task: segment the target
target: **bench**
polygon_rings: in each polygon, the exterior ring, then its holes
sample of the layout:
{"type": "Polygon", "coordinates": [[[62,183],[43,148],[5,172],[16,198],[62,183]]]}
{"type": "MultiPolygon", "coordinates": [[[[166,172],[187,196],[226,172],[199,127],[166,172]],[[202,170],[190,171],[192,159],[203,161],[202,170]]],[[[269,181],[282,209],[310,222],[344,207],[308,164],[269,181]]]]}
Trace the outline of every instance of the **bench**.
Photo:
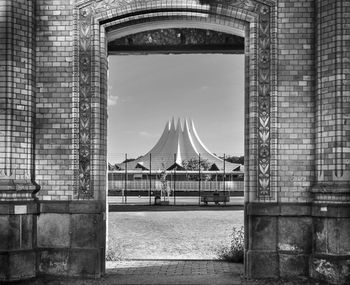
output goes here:
{"type": "Polygon", "coordinates": [[[216,204],[214,205],[219,205],[220,202],[229,202],[230,200],[229,192],[228,191],[226,192],[220,192],[206,193],[201,195],[201,202],[204,202],[206,206],[210,202],[212,202],[216,204]]]}

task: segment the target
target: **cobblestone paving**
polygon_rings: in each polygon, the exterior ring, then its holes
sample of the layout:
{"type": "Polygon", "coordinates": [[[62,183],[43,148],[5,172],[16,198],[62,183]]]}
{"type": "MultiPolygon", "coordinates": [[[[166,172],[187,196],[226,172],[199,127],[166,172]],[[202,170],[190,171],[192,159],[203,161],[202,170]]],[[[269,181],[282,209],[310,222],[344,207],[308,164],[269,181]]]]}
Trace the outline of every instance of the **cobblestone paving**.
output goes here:
{"type": "Polygon", "coordinates": [[[210,260],[204,261],[180,260],[131,260],[129,261],[107,262],[107,274],[112,274],[114,273],[126,275],[152,275],[156,274],[161,275],[207,275],[227,273],[231,273],[236,272],[238,276],[242,271],[243,267],[242,265],[219,261],[210,260]]]}
{"type": "Polygon", "coordinates": [[[107,270],[107,274],[111,276],[119,276],[119,281],[115,284],[124,284],[119,282],[125,282],[125,284],[186,284],[230,284],[253,285],[308,285],[321,284],[307,279],[285,280],[274,280],[270,279],[260,280],[246,280],[243,276],[243,264],[229,263],[224,261],[206,260],[126,260],[128,261],[106,262],[107,270]],[[123,275],[122,279],[119,275],[123,275]]]}
{"type": "Polygon", "coordinates": [[[115,284],[241,284],[241,276],[243,269],[242,264],[235,264],[222,261],[208,260],[126,260],[128,261],[107,262],[107,276],[113,276],[117,277],[119,283],[115,284]]]}

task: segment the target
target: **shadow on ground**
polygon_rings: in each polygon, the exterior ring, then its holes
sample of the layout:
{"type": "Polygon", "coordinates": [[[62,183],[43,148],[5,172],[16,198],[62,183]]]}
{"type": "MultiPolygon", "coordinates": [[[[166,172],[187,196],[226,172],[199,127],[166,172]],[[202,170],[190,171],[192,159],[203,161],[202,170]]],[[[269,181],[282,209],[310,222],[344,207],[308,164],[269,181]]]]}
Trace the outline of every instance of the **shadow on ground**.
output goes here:
{"type": "Polygon", "coordinates": [[[177,285],[181,284],[192,285],[235,285],[239,284],[246,285],[297,285],[301,284],[308,285],[321,284],[306,280],[295,280],[291,281],[281,280],[247,280],[243,278],[243,265],[225,262],[224,261],[204,260],[127,260],[129,261],[107,262],[107,268],[106,275],[100,279],[49,277],[41,277],[36,280],[29,280],[18,282],[13,282],[9,284],[48,285],[126,285],[130,284],[139,285],[177,285]]]}

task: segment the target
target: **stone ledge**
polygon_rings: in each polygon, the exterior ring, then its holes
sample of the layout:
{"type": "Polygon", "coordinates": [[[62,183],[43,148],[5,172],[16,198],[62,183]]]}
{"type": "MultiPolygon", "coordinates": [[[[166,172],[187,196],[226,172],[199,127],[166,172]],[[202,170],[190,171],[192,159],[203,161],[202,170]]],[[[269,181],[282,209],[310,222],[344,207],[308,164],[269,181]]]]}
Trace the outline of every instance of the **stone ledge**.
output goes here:
{"type": "Polygon", "coordinates": [[[5,215],[22,214],[37,214],[39,211],[39,206],[37,202],[33,201],[0,201],[0,215],[5,215]],[[18,209],[20,208],[17,206],[25,206],[26,210],[25,213],[24,213],[24,209],[21,210],[19,214],[18,209]]]}
{"type": "Polygon", "coordinates": [[[303,216],[326,217],[332,217],[336,218],[343,217],[345,218],[350,217],[350,205],[346,203],[338,203],[332,204],[328,203],[303,203],[299,204],[293,203],[276,204],[276,203],[271,204],[265,203],[245,203],[246,211],[247,216],[303,216]]]}
{"type": "Polygon", "coordinates": [[[88,201],[76,201],[70,200],[72,201],[40,201],[40,213],[63,213],[67,214],[82,213],[90,214],[91,213],[100,213],[104,212],[103,206],[101,202],[99,201],[92,200],[88,201]]]}
{"type": "Polygon", "coordinates": [[[311,203],[279,203],[281,204],[273,203],[252,203],[245,203],[246,211],[247,216],[311,216],[311,203]]]}
{"type": "Polygon", "coordinates": [[[315,217],[320,217],[339,218],[350,218],[350,205],[348,204],[338,204],[340,203],[334,204],[323,204],[319,203],[321,204],[316,204],[312,205],[312,216],[315,217]]]}

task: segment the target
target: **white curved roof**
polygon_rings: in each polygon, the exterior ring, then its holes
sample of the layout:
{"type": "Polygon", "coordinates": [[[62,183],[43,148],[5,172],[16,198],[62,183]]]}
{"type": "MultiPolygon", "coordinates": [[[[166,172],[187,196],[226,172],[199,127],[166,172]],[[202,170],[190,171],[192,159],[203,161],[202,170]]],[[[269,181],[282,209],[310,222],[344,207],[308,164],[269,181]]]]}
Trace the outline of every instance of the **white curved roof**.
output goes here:
{"type": "MultiPolygon", "coordinates": [[[[199,153],[201,160],[207,160],[213,169],[224,170],[228,172],[236,170],[239,170],[241,165],[228,162],[226,162],[224,166],[224,161],[209,151],[200,139],[196,131],[193,121],[191,119],[190,123],[185,119],[182,127],[180,119],[178,121],[176,126],[173,118],[172,121],[167,122],[163,133],[158,141],[152,149],[144,155],[133,161],[127,163],[127,168],[131,170],[139,168],[144,169],[161,170],[174,168],[174,166],[183,167],[183,161],[194,159],[199,159],[199,153]]],[[[121,169],[125,169],[125,162],[117,165],[121,169]]]]}

